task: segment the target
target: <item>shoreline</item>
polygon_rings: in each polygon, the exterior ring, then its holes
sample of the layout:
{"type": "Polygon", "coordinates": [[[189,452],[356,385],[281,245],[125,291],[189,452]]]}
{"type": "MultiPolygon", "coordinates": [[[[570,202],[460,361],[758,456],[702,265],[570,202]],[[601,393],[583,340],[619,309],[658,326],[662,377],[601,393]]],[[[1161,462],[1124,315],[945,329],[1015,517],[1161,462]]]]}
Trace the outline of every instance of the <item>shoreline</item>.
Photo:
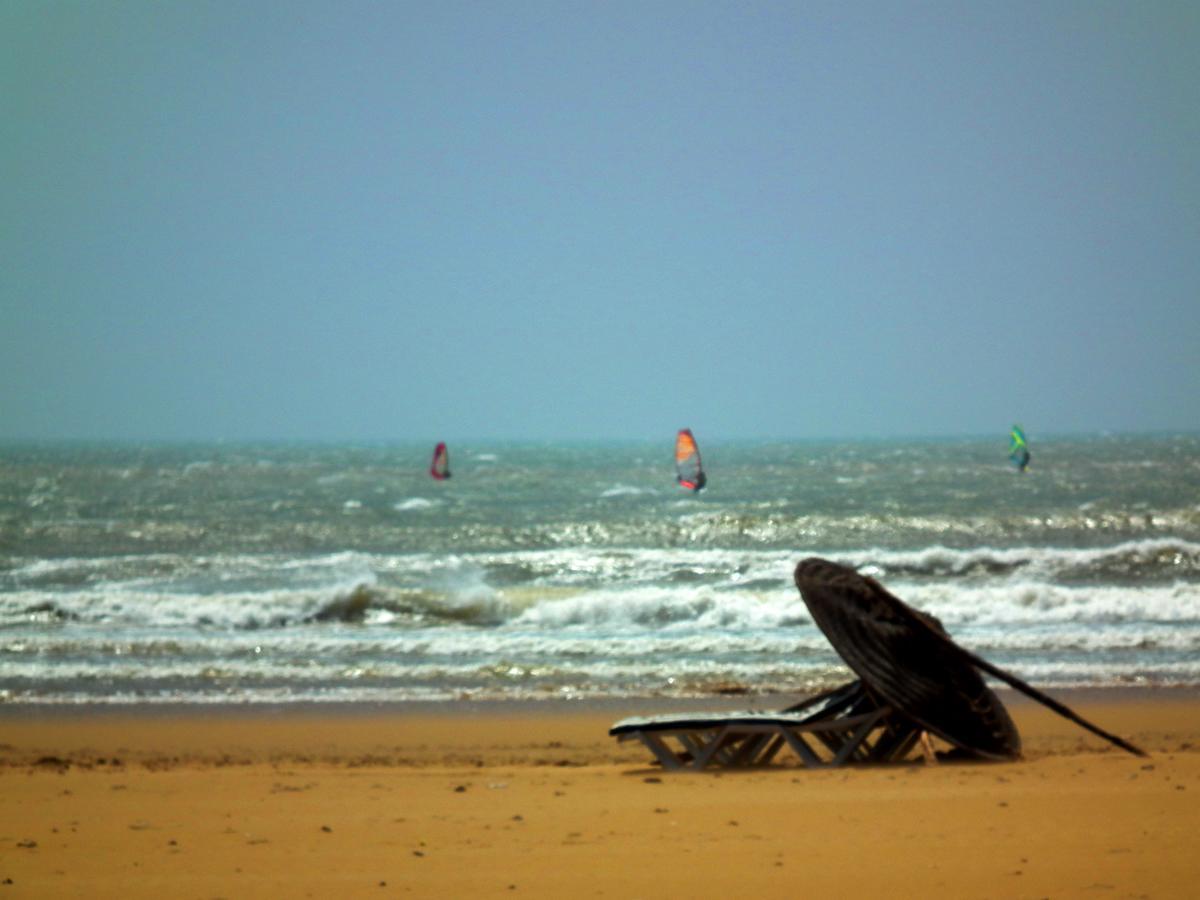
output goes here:
{"type": "MultiPolygon", "coordinates": [[[[630,715],[709,710],[748,709],[778,709],[817,693],[813,691],[766,694],[734,692],[701,696],[642,695],[593,697],[500,698],[440,700],[406,699],[390,701],[223,701],[205,702],[159,701],[145,702],[0,702],[0,720],[75,715],[247,715],[278,715],[327,712],[333,715],[377,715],[381,714],[466,715],[523,713],[550,714],[598,712],[622,713],[625,709],[635,709],[630,715]]],[[[1063,702],[1135,702],[1165,698],[1190,698],[1200,700],[1200,684],[1074,686],[1058,688],[1034,685],[1043,692],[1063,702]]],[[[989,681],[989,687],[1007,704],[1036,703],[1007,684],[989,681]]]]}
{"type": "MultiPolygon", "coordinates": [[[[607,698],[600,701],[467,701],[455,703],[212,705],[170,705],[0,706],[0,768],[21,768],[49,758],[59,765],[87,767],[114,758],[159,769],[181,765],[331,762],[411,767],[447,765],[582,765],[628,764],[646,753],[634,743],[620,744],[607,733],[612,724],[627,717],[687,712],[783,709],[801,696],[790,694],[758,697],[664,698],[607,698]]],[[[1154,753],[1200,748],[1200,688],[1135,688],[1060,690],[1051,695],[1095,723],[1154,753]]],[[[1066,753],[1120,752],[1101,739],[1016,691],[1004,688],[997,691],[1022,732],[1025,760],[1066,753]]]]}

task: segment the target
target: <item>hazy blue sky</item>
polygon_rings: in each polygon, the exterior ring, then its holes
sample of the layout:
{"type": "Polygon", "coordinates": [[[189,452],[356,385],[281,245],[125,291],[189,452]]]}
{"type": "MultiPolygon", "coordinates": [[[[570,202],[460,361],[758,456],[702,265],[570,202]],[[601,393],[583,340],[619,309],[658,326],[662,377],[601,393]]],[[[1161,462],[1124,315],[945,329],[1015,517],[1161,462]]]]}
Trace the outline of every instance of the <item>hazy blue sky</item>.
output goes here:
{"type": "Polygon", "coordinates": [[[0,437],[326,439],[653,437],[689,425],[706,438],[1002,433],[1017,420],[1031,433],[1200,428],[1200,5],[1194,2],[728,3],[688,2],[0,2],[0,437]]]}

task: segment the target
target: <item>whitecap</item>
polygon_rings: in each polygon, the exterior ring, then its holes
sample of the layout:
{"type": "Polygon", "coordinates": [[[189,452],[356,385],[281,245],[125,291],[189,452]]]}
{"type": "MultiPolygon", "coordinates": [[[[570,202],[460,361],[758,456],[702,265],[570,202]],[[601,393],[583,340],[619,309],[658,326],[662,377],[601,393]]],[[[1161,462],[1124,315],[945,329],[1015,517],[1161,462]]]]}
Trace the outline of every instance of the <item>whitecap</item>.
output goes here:
{"type": "Polygon", "coordinates": [[[810,619],[799,595],[787,594],[764,596],[746,591],[681,591],[669,588],[643,587],[621,590],[596,590],[537,604],[524,610],[515,621],[517,625],[553,629],[574,626],[601,626],[620,629],[667,628],[684,625],[710,629],[773,628],[807,623],[810,619]]]}
{"type": "Polygon", "coordinates": [[[420,497],[411,497],[393,504],[393,509],[402,512],[424,510],[432,507],[436,505],[435,501],[420,497]]]}
{"type": "Polygon", "coordinates": [[[602,492],[600,496],[606,498],[646,495],[657,493],[654,490],[627,485],[622,484],[618,484],[602,492]]]}

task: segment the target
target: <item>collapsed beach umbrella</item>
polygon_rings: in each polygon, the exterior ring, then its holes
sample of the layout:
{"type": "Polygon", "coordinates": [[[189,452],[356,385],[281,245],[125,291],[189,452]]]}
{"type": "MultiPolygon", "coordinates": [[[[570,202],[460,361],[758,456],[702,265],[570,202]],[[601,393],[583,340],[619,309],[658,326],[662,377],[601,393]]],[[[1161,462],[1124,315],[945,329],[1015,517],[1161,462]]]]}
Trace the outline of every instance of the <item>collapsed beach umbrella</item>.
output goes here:
{"type": "Polygon", "coordinates": [[[872,578],[860,575],[856,570],[819,558],[807,558],[798,564],[793,578],[814,620],[841,657],[877,699],[962,751],[988,759],[1011,759],[1020,756],[1020,739],[1016,728],[999,698],[984,684],[980,670],[999,679],[1131,754],[1146,756],[1139,748],[1104,730],[1012,675],[962,648],[949,637],[936,618],[909,607],[872,578]]]}
{"type": "Polygon", "coordinates": [[[785,748],[790,748],[806,768],[901,761],[920,742],[928,760],[936,758],[928,734],[942,738],[959,754],[980,759],[1009,760],[1020,757],[1020,736],[1001,700],[984,684],[981,671],[1004,681],[1063,716],[1133,754],[1144,756],[1142,750],[1086,721],[1069,708],[954,643],[936,618],[907,606],[875,580],[829,560],[809,558],[796,565],[795,582],[814,620],[858,678],[778,712],[685,713],[628,718],[614,724],[609,733],[620,741],[639,740],[666,770],[701,770],[709,766],[737,767],[767,765],[785,748]]]}

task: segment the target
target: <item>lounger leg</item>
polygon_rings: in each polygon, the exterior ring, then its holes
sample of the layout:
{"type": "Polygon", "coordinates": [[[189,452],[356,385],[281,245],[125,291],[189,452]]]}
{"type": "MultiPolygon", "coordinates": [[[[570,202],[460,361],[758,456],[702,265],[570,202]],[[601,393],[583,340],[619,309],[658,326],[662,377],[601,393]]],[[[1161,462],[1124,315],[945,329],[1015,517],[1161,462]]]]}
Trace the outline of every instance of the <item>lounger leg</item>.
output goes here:
{"type": "Polygon", "coordinates": [[[786,739],[781,735],[777,735],[772,738],[770,743],[763,754],[760,758],[759,763],[765,765],[770,763],[786,743],[786,739]]]}
{"type": "Polygon", "coordinates": [[[671,771],[677,771],[682,768],[682,764],[678,756],[656,735],[644,732],[636,732],[637,736],[642,742],[654,755],[665,769],[671,771]]]}
{"type": "Polygon", "coordinates": [[[843,765],[859,747],[869,734],[871,730],[878,726],[883,716],[882,712],[860,724],[833,761],[833,765],[843,765]]]}
{"type": "Polygon", "coordinates": [[[726,727],[714,742],[713,752],[705,762],[715,762],[725,766],[732,766],[734,758],[740,747],[740,741],[738,735],[726,727]]]}
{"type": "Polygon", "coordinates": [[[830,753],[832,757],[836,757],[844,745],[847,733],[842,731],[823,730],[814,732],[814,736],[821,742],[830,753]]]}
{"type": "Polygon", "coordinates": [[[919,735],[917,730],[913,729],[904,739],[892,752],[889,759],[898,761],[904,759],[909,753],[918,741],[919,735]]]}
{"type": "Polygon", "coordinates": [[[771,734],[749,735],[733,755],[729,764],[735,766],[754,766],[758,756],[762,749],[771,739],[771,734]]]}
{"type": "Polygon", "coordinates": [[[721,749],[728,732],[728,727],[722,726],[715,734],[710,742],[695,758],[693,762],[693,768],[697,770],[701,770],[718,754],[721,749]]]}
{"type": "Polygon", "coordinates": [[[704,741],[696,739],[693,735],[682,733],[676,736],[678,740],[683,747],[688,759],[693,760],[700,755],[705,745],[704,741]]]}
{"type": "Polygon", "coordinates": [[[800,735],[784,727],[783,735],[789,745],[802,761],[806,767],[815,768],[823,767],[827,765],[817,756],[800,735]]]}
{"type": "Polygon", "coordinates": [[[909,752],[917,741],[919,736],[917,729],[908,723],[893,719],[887,726],[876,742],[868,756],[871,761],[878,762],[884,762],[903,759],[909,752]]]}
{"type": "Polygon", "coordinates": [[[937,765],[938,761],[928,731],[922,730],[919,738],[925,762],[928,765],[937,765]]]}

